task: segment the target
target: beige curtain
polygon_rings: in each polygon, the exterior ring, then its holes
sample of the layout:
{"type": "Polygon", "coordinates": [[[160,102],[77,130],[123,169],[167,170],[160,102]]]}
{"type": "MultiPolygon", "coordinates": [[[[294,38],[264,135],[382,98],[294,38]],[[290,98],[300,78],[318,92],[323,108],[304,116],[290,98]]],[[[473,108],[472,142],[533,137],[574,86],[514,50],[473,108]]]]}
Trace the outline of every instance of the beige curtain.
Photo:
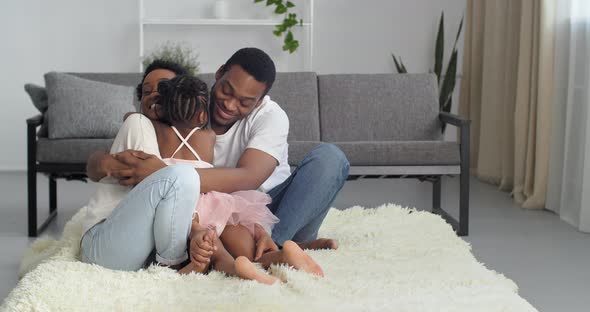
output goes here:
{"type": "Polygon", "coordinates": [[[485,181],[499,185],[500,189],[512,192],[516,201],[526,208],[544,208],[546,199],[551,126],[551,108],[553,96],[553,28],[553,0],[467,0],[467,7],[463,67],[464,78],[461,87],[459,114],[472,120],[471,145],[471,155],[472,173],[485,181]]]}

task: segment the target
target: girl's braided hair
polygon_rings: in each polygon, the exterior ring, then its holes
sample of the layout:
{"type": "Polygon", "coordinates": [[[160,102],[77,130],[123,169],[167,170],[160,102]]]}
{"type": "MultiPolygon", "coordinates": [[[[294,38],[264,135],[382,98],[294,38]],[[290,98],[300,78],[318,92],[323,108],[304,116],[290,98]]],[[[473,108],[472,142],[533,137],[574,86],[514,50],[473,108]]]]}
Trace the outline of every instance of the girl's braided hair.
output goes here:
{"type": "Polygon", "coordinates": [[[161,113],[160,120],[169,125],[176,123],[189,123],[196,114],[202,111],[209,112],[209,91],[206,83],[196,77],[188,75],[182,75],[172,78],[174,79],[160,81],[158,84],[158,92],[160,96],[158,103],[161,107],[161,113]]]}

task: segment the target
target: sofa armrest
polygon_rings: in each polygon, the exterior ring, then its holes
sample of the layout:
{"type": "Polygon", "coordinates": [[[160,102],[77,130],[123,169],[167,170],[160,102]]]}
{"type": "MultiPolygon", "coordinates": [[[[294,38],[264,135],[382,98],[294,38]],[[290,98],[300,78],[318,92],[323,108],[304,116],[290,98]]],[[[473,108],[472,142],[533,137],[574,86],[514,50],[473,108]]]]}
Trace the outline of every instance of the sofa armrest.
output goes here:
{"type": "Polygon", "coordinates": [[[450,124],[459,127],[469,126],[471,122],[470,120],[463,119],[460,117],[456,115],[444,112],[440,112],[439,114],[439,118],[443,123],[448,124],[450,124]]]}
{"type": "Polygon", "coordinates": [[[43,124],[43,115],[41,114],[39,114],[26,120],[27,124],[29,127],[33,127],[35,128],[43,124]]]}
{"type": "MultiPolygon", "coordinates": [[[[460,165],[461,169],[461,175],[468,175],[470,167],[470,128],[471,120],[463,119],[456,115],[443,112],[439,112],[439,119],[444,123],[453,125],[459,128],[460,157],[461,161],[460,165]]],[[[464,178],[463,181],[467,181],[467,178],[464,178]]],[[[466,233],[466,228],[464,232],[466,233]]],[[[465,186],[466,188],[469,186],[465,186]]]]}

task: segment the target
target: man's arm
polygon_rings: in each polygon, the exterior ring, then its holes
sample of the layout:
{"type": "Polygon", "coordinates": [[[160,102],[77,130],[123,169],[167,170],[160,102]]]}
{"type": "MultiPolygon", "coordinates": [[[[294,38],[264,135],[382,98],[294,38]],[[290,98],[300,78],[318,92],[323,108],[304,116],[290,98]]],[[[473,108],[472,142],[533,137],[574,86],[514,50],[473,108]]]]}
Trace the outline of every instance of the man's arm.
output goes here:
{"type": "MultiPolygon", "coordinates": [[[[201,180],[201,192],[217,191],[227,193],[244,190],[253,190],[258,189],[267,178],[271,175],[278,163],[276,159],[270,155],[257,149],[246,149],[240,158],[236,168],[221,168],[197,169],[201,180]]],[[[166,166],[162,161],[153,155],[146,154],[140,151],[126,151],[115,155],[115,160],[118,164],[122,164],[129,167],[125,169],[104,169],[111,167],[109,158],[96,161],[97,162],[107,163],[103,165],[92,166],[93,172],[96,176],[105,175],[104,172],[110,172],[113,177],[119,180],[119,183],[123,185],[136,185],[152,173],[166,166]]]]}
{"type": "Polygon", "coordinates": [[[112,158],[111,155],[104,151],[96,151],[88,158],[86,168],[86,174],[92,181],[97,182],[106,176],[108,171],[103,165],[108,162],[108,158],[112,158]]]}
{"type": "Polygon", "coordinates": [[[122,162],[116,159],[115,156],[108,153],[104,151],[95,151],[89,158],[87,162],[86,169],[86,174],[92,181],[97,182],[106,176],[111,172],[118,170],[129,169],[129,167],[122,162]]]}
{"type": "Polygon", "coordinates": [[[229,193],[244,190],[255,190],[259,188],[273,172],[279,162],[272,156],[260,150],[250,148],[245,150],[238,162],[236,168],[223,168],[197,169],[201,179],[201,192],[215,191],[229,193]]]}

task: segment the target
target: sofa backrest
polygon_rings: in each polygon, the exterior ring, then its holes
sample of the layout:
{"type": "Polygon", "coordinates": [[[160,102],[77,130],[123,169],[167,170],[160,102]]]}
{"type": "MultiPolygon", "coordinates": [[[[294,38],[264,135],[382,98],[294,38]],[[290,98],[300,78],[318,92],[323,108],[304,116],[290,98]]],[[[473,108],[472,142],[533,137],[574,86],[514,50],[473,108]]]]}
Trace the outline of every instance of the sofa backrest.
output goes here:
{"type": "MultiPolygon", "coordinates": [[[[320,128],[318,98],[317,76],[315,72],[281,72],[277,74],[275,82],[268,95],[285,110],[290,122],[289,141],[319,141],[320,137],[320,128]]],[[[210,86],[214,83],[214,78],[213,74],[202,74],[198,76],[210,86]]]]}
{"type": "Polygon", "coordinates": [[[338,74],[334,75],[319,75],[318,80],[320,111],[321,140],[328,142],[373,141],[387,141],[396,140],[403,141],[436,140],[442,139],[441,130],[441,124],[438,118],[439,109],[436,76],[432,74],[338,74]]]}

